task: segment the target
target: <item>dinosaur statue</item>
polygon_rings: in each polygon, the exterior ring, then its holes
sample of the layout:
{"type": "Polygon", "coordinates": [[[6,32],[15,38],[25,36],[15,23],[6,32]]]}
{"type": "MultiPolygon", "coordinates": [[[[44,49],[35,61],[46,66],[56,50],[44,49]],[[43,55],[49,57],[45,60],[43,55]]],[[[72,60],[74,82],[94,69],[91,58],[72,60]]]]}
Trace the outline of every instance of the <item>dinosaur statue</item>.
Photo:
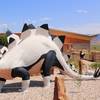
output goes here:
{"type": "Polygon", "coordinates": [[[93,75],[89,76],[90,75],[80,75],[71,69],[69,65],[66,62],[59,48],[53,40],[47,37],[50,37],[49,29],[47,24],[41,25],[41,26],[36,28],[32,27],[30,27],[26,24],[24,28],[23,29],[22,33],[20,37],[21,40],[11,49],[6,52],[6,54],[0,60],[0,90],[1,90],[7,79],[11,79],[17,77],[21,77],[22,79],[22,91],[26,90],[29,86],[30,80],[30,76],[32,76],[34,72],[43,70],[42,77],[43,75],[44,86],[49,86],[50,84],[50,68],[54,66],[56,66],[62,70],[64,71],[64,73],[73,78],[78,79],[95,79],[93,75]]]}
{"type": "Polygon", "coordinates": [[[6,32],[8,44],[8,49],[10,49],[14,47],[16,44],[17,46],[17,44],[20,40],[19,36],[13,33],[9,30],[6,32]]]}
{"type": "Polygon", "coordinates": [[[20,40],[19,36],[13,33],[9,30],[8,29],[6,33],[7,39],[7,41],[8,45],[6,47],[3,43],[0,49],[0,60],[7,51],[8,53],[8,49],[9,50],[15,46],[20,40]]]}

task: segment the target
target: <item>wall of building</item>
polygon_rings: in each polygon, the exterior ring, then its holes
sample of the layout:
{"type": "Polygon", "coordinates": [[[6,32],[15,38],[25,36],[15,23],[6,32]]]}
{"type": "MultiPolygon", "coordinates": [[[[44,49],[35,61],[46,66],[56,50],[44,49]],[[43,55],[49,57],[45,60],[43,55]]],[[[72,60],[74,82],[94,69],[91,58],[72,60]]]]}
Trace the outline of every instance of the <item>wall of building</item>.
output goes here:
{"type": "Polygon", "coordinates": [[[91,43],[90,41],[91,45],[91,49],[93,50],[100,51],[100,34],[96,35],[91,38],[91,43]]]}
{"type": "Polygon", "coordinates": [[[56,36],[59,36],[64,35],[65,37],[64,46],[63,47],[63,51],[67,53],[68,52],[73,52],[71,51],[75,52],[73,51],[79,51],[83,49],[85,49],[89,51],[90,49],[90,37],[85,35],[82,35],[77,33],[71,32],[67,32],[59,30],[52,29],[51,28],[50,33],[56,36]]]}
{"type": "Polygon", "coordinates": [[[90,50],[90,44],[88,43],[73,43],[72,46],[74,49],[81,49],[79,50],[83,49],[90,50]]]}

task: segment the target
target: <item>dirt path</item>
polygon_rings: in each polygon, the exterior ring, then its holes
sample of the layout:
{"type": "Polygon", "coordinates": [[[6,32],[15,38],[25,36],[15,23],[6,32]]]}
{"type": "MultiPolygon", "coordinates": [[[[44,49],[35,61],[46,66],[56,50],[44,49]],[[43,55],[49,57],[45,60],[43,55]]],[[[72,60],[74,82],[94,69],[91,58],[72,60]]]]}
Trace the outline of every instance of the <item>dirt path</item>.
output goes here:
{"type": "MultiPolygon", "coordinates": [[[[43,87],[42,77],[40,76],[34,76],[36,77],[32,77],[31,80],[30,87],[26,93],[18,92],[18,88],[19,89],[21,85],[20,81],[21,81],[20,79],[16,79],[7,81],[6,85],[3,89],[2,93],[0,93],[0,100],[53,100],[54,86],[54,82],[51,82],[51,86],[48,88],[43,88],[43,87]]],[[[94,80],[88,81],[80,81],[82,82],[74,80],[68,77],[67,76],[65,80],[65,84],[66,90],[67,90],[69,94],[70,100],[100,100],[100,80],[92,81],[94,80]]]]}

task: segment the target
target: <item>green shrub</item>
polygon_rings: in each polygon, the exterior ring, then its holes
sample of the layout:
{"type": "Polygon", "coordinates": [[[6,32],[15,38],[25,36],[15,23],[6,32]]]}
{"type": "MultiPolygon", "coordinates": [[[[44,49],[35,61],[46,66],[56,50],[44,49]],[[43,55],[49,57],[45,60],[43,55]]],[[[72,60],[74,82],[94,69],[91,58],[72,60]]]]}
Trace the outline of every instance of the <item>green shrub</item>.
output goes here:
{"type": "Polygon", "coordinates": [[[2,45],[7,46],[8,44],[7,39],[7,35],[5,34],[0,34],[0,45],[2,45]]]}
{"type": "Polygon", "coordinates": [[[90,66],[95,69],[100,68],[100,62],[96,62],[90,65],[90,66]]]}

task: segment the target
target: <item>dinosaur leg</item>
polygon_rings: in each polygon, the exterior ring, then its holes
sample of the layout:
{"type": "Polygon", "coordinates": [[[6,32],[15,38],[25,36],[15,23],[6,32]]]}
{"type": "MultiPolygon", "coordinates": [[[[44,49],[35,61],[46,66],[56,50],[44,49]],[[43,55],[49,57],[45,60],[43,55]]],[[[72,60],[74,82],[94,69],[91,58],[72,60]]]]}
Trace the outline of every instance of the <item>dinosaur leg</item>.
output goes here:
{"type": "Polygon", "coordinates": [[[2,90],[2,88],[5,84],[6,80],[4,78],[0,78],[0,93],[2,90]]]}
{"type": "Polygon", "coordinates": [[[50,86],[50,69],[54,64],[56,57],[56,53],[54,51],[50,51],[46,54],[45,59],[42,66],[43,74],[44,78],[43,76],[44,83],[44,86],[50,86]]]}
{"type": "Polygon", "coordinates": [[[29,78],[30,80],[30,76],[28,72],[25,68],[19,67],[21,68],[14,68],[12,71],[12,77],[21,77],[22,79],[22,90],[20,91],[23,91],[27,89],[29,86],[30,82],[29,78]]]}

